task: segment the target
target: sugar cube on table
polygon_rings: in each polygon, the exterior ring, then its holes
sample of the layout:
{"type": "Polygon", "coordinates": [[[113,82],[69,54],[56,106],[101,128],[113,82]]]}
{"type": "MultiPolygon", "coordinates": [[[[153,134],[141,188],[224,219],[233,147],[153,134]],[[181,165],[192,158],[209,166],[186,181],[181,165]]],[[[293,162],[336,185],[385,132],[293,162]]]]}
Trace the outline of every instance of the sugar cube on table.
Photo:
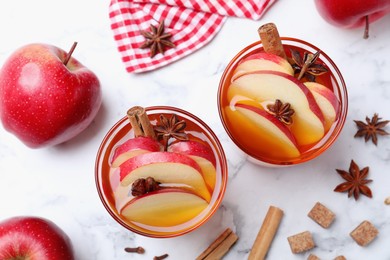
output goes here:
{"type": "Polygon", "coordinates": [[[317,223],[324,228],[328,228],[334,220],[335,218],[335,214],[330,210],[322,204],[319,202],[317,202],[308,214],[309,217],[317,223]]]}
{"type": "Polygon", "coordinates": [[[287,238],[290,245],[290,247],[293,253],[301,253],[309,250],[315,247],[315,244],[311,234],[309,231],[304,231],[306,232],[299,233],[295,235],[291,236],[287,238]]]}
{"type": "Polygon", "coordinates": [[[365,246],[372,242],[372,241],[379,233],[379,232],[374,225],[369,222],[370,221],[365,220],[354,229],[350,234],[351,237],[355,240],[357,244],[361,246],[365,246]]]}

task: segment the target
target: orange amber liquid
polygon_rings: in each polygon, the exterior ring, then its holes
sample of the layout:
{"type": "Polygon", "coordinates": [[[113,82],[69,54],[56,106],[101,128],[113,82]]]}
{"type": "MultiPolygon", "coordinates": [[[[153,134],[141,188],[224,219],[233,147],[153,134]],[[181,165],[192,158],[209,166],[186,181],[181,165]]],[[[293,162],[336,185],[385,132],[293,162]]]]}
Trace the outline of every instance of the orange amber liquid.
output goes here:
{"type": "MultiPolygon", "coordinates": [[[[249,56],[263,51],[262,46],[248,52],[241,56],[237,55],[226,70],[223,78],[220,84],[219,108],[224,126],[232,140],[247,154],[256,160],[266,164],[277,165],[285,165],[296,164],[313,158],[324,149],[324,145],[330,145],[328,141],[338,135],[338,133],[333,133],[334,129],[338,126],[340,115],[336,115],[336,120],[331,127],[325,134],[322,139],[316,143],[309,145],[301,145],[297,147],[300,152],[300,156],[296,158],[286,158],[277,154],[273,153],[272,147],[267,147],[267,152],[264,151],[264,143],[253,135],[254,131],[252,122],[249,119],[245,121],[241,119],[227,114],[224,108],[230,106],[230,101],[227,97],[227,93],[232,81],[233,72],[242,60],[249,56]]],[[[316,82],[325,86],[331,90],[340,102],[342,101],[342,92],[333,72],[334,67],[326,73],[316,77],[316,82]]],[[[288,58],[291,58],[291,49],[299,51],[302,57],[306,50],[301,47],[284,44],[285,51],[288,58]]],[[[325,64],[321,58],[322,53],[315,63],[323,63],[329,70],[329,62],[325,64]]],[[[346,113],[344,109],[341,109],[342,104],[340,104],[339,114],[346,113]]],[[[300,80],[303,82],[307,81],[304,77],[300,80]]],[[[248,47],[253,47],[253,45],[248,47]]]]}
{"type": "MultiPolygon", "coordinates": [[[[214,154],[216,161],[215,169],[217,174],[214,190],[211,191],[211,199],[207,208],[201,212],[198,216],[191,220],[176,226],[170,227],[160,227],[156,225],[147,225],[130,221],[123,217],[120,213],[121,208],[127,202],[133,199],[129,187],[128,191],[123,191],[115,194],[114,190],[120,185],[118,176],[114,176],[115,168],[111,168],[112,157],[116,148],[121,144],[130,138],[134,138],[134,133],[130,125],[125,118],[120,121],[120,125],[115,133],[113,133],[110,140],[107,140],[106,147],[101,159],[101,174],[99,182],[101,186],[101,197],[112,216],[121,224],[127,228],[137,233],[154,237],[167,237],[174,236],[188,232],[207,220],[217,208],[222,198],[225,188],[227,175],[225,158],[219,142],[216,143],[214,135],[208,127],[197,122],[187,114],[180,114],[173,112],[178,115],[179,120],[186,120],[186,126],[185,130],[190,140],[198,141],[210,147],[214,154]]],[[[168,118],[172,116],[172,112],[167,113],[161,112],[152,113],[148,111],[148,117],[154,126],[159,120],[159,115],[164,115],[168,118]]]]}

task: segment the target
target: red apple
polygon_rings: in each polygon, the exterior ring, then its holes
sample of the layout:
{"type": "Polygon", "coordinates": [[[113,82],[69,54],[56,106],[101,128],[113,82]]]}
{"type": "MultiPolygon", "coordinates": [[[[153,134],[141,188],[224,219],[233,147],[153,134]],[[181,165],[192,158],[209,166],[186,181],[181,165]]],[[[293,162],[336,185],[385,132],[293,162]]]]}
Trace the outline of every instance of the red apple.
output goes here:
{"type": "Polygon", "coordinates": [[[368,24],[373,22],[379,19],[390,12],[390,0],[368,0],[364,1],[348,0],[314,0],[315,4],[318,11],[323,18],[328,22],[338,27],[349,28],[354,28],[363,26],[367,26],[366,27],[364,38],[368,38],[368,24]]]}
{"type": "Polygon", "coordinates": [[[38,260],[57,260],[61,259],[71,260],[75,259],[73,249],[69,238],[66,233],[50,220],[38,217],[28,216],[21,216],[19,217],[13,217],[0,222],[0,259],[38,260]]]}
{"type": "Polygon", "coordinates": [[[5,129],[19,138],[23,143],[32,148],[37,148],[55,145],[69,140],[85,129],[92,121],[97,113],[102,101],[100,85],[99,81],[95,74],[70,55],[60,48],[46,44],[29,44],[18,49],[5,61],[0,72],[0,118],[5,129]]]}

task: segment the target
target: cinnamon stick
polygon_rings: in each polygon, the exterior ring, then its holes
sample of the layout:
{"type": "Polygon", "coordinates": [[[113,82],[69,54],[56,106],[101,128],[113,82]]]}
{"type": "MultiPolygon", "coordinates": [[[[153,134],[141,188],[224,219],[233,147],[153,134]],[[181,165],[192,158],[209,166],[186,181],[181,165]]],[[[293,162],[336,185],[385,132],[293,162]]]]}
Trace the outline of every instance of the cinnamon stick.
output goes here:
{"type": "Polygon", "coordinates": [[[150,137],[154,139],[156,139],[156,135],[144,108],[140,106],[134,106],[127,111],[127,115],[134,132],[135,137],[143,136],[150,137]]]}
{"type": "Polygon", "coordinates": [[[247,260],[259,260],[264,259],[267,253],[275,235],[280,224],[283,214],[282,210],[274,206],[270,206],[261,227],[255,240],[249,256],[247,260]]]}
{"type": "Polygon", "coordinates": [[[276,25],[273,23],[268,23],[263,25],[258,29],[258,33],[259,35],[265,52],[268,53],[277,55],[285,59],[287,59],[287,57],[282,44],[276,25]]]}
{"type": "Polygon", "coordinates": [[[215,241],[204,251],[195,259],[197,260],[210,260],[221,259],[230,249],[238,239],[238,236],[229,228],[227,228],[223,233],[219,235],[215,241]]]}

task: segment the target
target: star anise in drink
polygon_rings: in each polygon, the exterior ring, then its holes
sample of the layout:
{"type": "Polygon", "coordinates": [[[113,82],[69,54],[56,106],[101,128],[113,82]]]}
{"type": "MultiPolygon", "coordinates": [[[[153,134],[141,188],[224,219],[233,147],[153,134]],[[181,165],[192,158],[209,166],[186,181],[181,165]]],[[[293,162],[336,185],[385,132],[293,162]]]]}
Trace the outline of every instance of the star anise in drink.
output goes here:
{"type": "Polygon", "coordinates": [[[173,48],[176,46],[170,40],[173,34],[169,33],[165,33],[165,29],[164,20],[162,20],[159,24],[158,26],[150,25],[150,31],[146,31],[142,30],[139,32],[145,37],[146,41],[139,47],[142,49],[150,48],[150,55],[152,58],[157,54],[159,53],[164,54],[166,48],[173,48]]]}
{"type": "Polygon", "coordinates": [[[313,82],[317,79],[315,78],[329,71],[328,70],[325,66],[324,64],[316,62],[318,58],[320,55],[321,51],[318,51],[314,54],[308,52],[304,52],[302,57],[299,51],[292,49],[291,50],[291,64],[294,70],[295,74],[299,73],[297,78],[300,79],[304,77],[308,80],[313,82]]]}
{"type": "Polygon", "coordinates": [[[186,126],[186,122],[183,120],[179,120],[176,114],[171,114],[173,115],[169,118],[161,114],[160,117],[160,123],[155,126],[154,129],[156,133],[158,140],[163,140],[164,144],[164,150],[166,151],[168,147],[168,142],[170,138],[174,138],[181,141],[187,141],[188,139],[187,133],[183,132],[186,126]]]}
{"type": "Polygon", "coordinates": [[[371,139],[374,144],[377,145],[378,139],[377,135],[388,135],[390,134],[383,129],[390,121],[388,120],[382,121],[381,120],[376,112],[373,117],[371,119],[366,116],[366,122],[354,120],[358,128],[358,130],[354,136],[355,137],[364,137],[365,141],[366,142],[371,139]]]}
{"type": "Polygon", "coordinates": [[[291,107],[292,106],[288,103],[283,103],[281,100],[277,99],[276,99],[274,104],[269,104],[267,105],[268,113],[269,113],[275,116],[278,120],[287,125],[291,124],[293,121],[292,117],[295,112],[291,107]]]}
{"type": "Polygon", "coordinates": [[[149,177],[145,178],[140,178],[136,180],[132,183],[131,192],[132,195],[135,196],[140,196],[152,191],[159,190],[160,188],[160,183],[156,181],[153,177],[149,177]]]}
{"type": "Polygon", "coordinates": [[[354,196],[355,200],[358,200],[360,193],[370,198],[372,197],[372,193],[370,189],[367,184],[373,181],[366,178],[369,171],[369,167],[364,167],[361,171],[359,167],[352,159],[349,168],[349,172],[343,170],[337,169],[336,170],[338,173],[345,181],[337,186],[333,191],[340,192],[348,192],[348,197],[354,196]]]}

